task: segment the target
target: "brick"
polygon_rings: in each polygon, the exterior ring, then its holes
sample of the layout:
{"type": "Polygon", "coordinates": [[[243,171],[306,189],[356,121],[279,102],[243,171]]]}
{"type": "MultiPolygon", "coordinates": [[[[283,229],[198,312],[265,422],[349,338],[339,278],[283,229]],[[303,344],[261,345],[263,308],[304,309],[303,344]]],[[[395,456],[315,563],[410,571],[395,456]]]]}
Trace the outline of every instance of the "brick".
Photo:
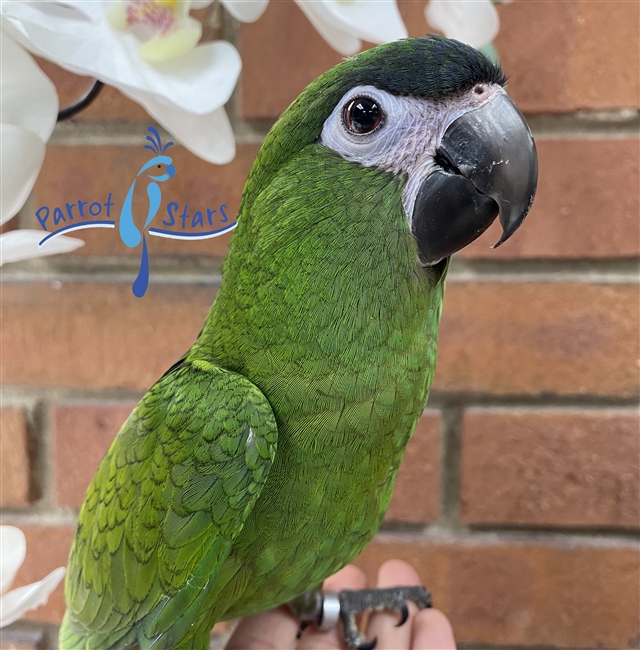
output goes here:
{"type": "Polygon", "coordinates": [[[426,411],[420,419],[409,443],[401,466],[392,498],[386,516],[386,521],[398,521],[406,523],[426,523],[434,521],[438,518],[439,506],[439,466],[441,437],[440,430],[441,421],[440,414],[434,411],[426,411]]]}
{"type": "MultiPolygon", "coordinates": [[[[75,529],[73,525],[48,525],[26,524],[21,523],[17,526],[24,532],[27,544],[27,552],[25,560],[18,573],[14,582],[11,587],[16,588],[41,580],[51,571],[68,563],[68,558],[75,529]]],[[[65,609],[64,598],[64,578],[50,596],[46,604],[26,614],[25,619],[56,624],[60,624],[65,609]]]]}
{"type": "Polygon", "coordinates": [[[178,359],[183,355],[196,339],[213,300],[215,288],[211,286],[193,285],[188,286],[151,284],[143,300],[134,298],[129,283],[70,283],[54,284],[44,283],[3,283],[3,321],[2,326],[3,382],[14,385],[89,388],[121,388],[146,390],[178,359]]]}
{"type": "Polygon", "coordinates": [[[135,402],[113,404],[62,404],[53,406],[51,417],[55,464],[55,482],[58,505],[80,507],[83,502],[86,490],[102,459],[120,428],[135,406],[135,402]]]}
{"type": "MultiPolygon", "coordinates": [[[[632,139],[604,140],[539,140],[540,178],[537,196],[531,213],[519,231],[497,251],[489,249],[499,238],[500,227],[497,222],[482,238],[459,253],[462,257],[495,259],[516,258],[609,258],[634,256],[640,254],[640,234],[637,227],[638,203],[638,143],[632,139]]],[[[65,208],[65,204],[83,200],[104,202],[111,191],[115,205],[112,209],[116,217],[137,169],[147,159],[143,146],[72,146],[54,145],[48,147],[46,159],[35,189],[31,219],[34,227],[39,228],[34,212],[43,205],[65,208]]],[[[172,147],[177,172],[176,177],[163,186],[163,206],[154,223],[166,218],[166,206],[170,200],[190,207],[189,213],[208,207],[215,209],[223,202],[230,218],[236,215],[245,181],[258,149],[256,145],[239,145],[236,159],[227,166],[214,166],[200,160],[181,147],[172,147]]],[[[151,260],[156,255],[208,255],[222,257],[226,252],[230,235],[197,242],[176,241],[157,237],[147,237],[151,260]]],[[[73,255],[140,255],[139,248],[129,249],[121,242],[117,230],[93,229],[74,233],[87,243],[73,255]]],[[[147,208],[145,186],[142,182],[135,193],[134,214],[145,216],[147,208]]]]}
{"type": "Polygon", "coordinates": [[[30,473],[28,451],[28,433],[26,413],[23,408],[3,407],[0,411],[0,505],[4,507],[18,507],[28,505],[29,499],[29,477],[30,473]]]}
{"type": "MultiPolygon", "coordinates": [[[[433,592],[436,605],[450,617],[459,643],[486,643],[564,647],[594,647],[617,648],[634,646],[633,639],[638,633],[638,554],[633,546],[584,546],[492,543],[396,542],[388,535],[378,537],[356,561],[372,579],[379,565],[390,557],[399,557],[414,565],[424,582],[433,592]]],[[[75,528],[71,526],[20,525],[27,538],[27,558],[16,579],[15,587],[36,581],[58,566],[65,566],[75,528]]],[[[62,587],[58,587],[46,605],[30,613],[26,618],[54,623],[60,622],[64,608],[62,587]]]]}
{"type": "Polygon", "coordinates": [[[634,411],[517,410],[471,409],[463,415],[461,512],[463,521],[470,524],[522,524],[548,526],[582,526],[639,528],[639,484],[640,432],[638,414],[634,411]]]}
{"type": "Polygon", "coordinates": [[[499,51],[503,67],[509,78],[509,93],[517,102],[521,110],[528,112],[570,112],[574,106],[570,92],[570,63],[575,35],[575,26],[578,10],[578,0],[571,0],[566,2],[556,3],[525,2],[513,3],[505,10],[500,11],[501,28],[495,42],[499,51]]]}
{"type": "MultiPolygon", "coordinates": [[[[633,545],[585,546],[461,542],[397,542],[387,535],[378,537],[356,561],[372,579],[381,562],[396,556],[413,564],[426,585],[432,590],[436,605],[450,617],[459,643],[488,643],[531,646],[620,648],[634,646],[633,638],[638,635],[638,555],[633,545]]],[[[58,566],[65,566],[75,528],[71,526],[20,525],[27,538],[27,558],[16,579],[15,587],[36,581],[58,566]]],[[[46,605],[30,613],[26,618],[54,623],[60,622],[64,607],[62,587],[58,587],[46,605]]]]}
{"type": "MultiPolygon", "coordinates": [[[[433,387],[441,391],[517,395],[557,394],[632,397],[638,393],[638,313],[637,286],[630,284],[598,284],[559,282],[464,282],[451,280],[448,284],[440,333],[439,358],[433,387]]],[[[96,388],[146,389],[190,347],[200,330],[216,290],[212,286],[151,284],[143,300],[134,299],[128,283],[100,283],[66,282],[61,284],[5,282],[3,286],[3,381],[8,385],[96,388]]]]}
{"type": "MultiPolygon", "coordinates": [[[[578,0],[556,3],[517,0],[499,8],[501,27],[496,42],[506,73],[510,76],[509,91],[524,112],[568,112],[580,109],[600,109],[640,106],[638,83],[638,4],[622,0],[594,1],[578,0]]],[[[241,115],[248,119],[276,119],[309,83],[342,59],[325,43],[294,2],[271,2],[264,15],[257,23],[240,25],[239,47],[243,61],[241,85],[241,115]],[[287,68],[287,74],[282,74],[283,62],[295,61],[296,65],[287,68]]],[[[399,0],[398,5],[410,36],[422,36],[433,31],[424,18],[424,4],[410,0],[399,0]]]]}
{"type": "Polygon", "coordinates": [[[342,57],[329,47],[297,6],[290,0],[269,3],[263,16],[255,23],[241,24],[239,29],[238,46],[243,62],[239,96],[240,112],[245,119],[276,119],[312,80],[341,61],[342,57]],[[295,61],[295,65],[288,65],[283,75],[283,64],[295,61]]]}
{"type": "MultiPolygon", "coordinates": [[[[50,207],[50,215],[47,224],[49,230],[53,229],[53,209],[59,206],[66,216],[66,203],[76,203],[78,200],[105,203],[111,192],[114,205],[111,209],[111,216],[118,220],[121,207],[138,170],[148,159],[149,152],[141,146],[76,146],[54,145],[48,147],[44,165],[34,189],[32,200],[33,212],[31,219],[34,227],[41,228],[34,213],[42,206],[50,207]]],[[[198,158],[182,147],[175,145],[168,150],[173,159],[176,176],[162,185],[163,199],[161,208],[151,225],[162,228],[161,222],[168,219],[166,208],[170,202],[178,203],[175,228],[180,228],[181,221],[178,217],[185,205],[189,205],[188,214],[193,215],[196,210],[203,211],[205,224],[207,208],[218,211],[213,217],[213,227],[219,226],[220,205],[225,204],[229,223],[236,218],[245,181],[258,149],[256,145],[239,145],[235,160],[226,166],[213,165],[198,158]]],[[[221,258],[226,254],[230,234],[200,241],[173,240],[154,236],[146,236],[150,259],[157,255],[174,255],[179,257],[205,255],[221,258]]],[[[141,253],[140,247],[130,249],[121,242],[117,228],[111,229],[98,228],[77,231],[70,234],[84,240],[87,244],[76,251],[76,255],[129,255],[138,258],[141,253]]],[[[136,183],[132,213],[141,228],[147,215],[148,201],[145,182],[136,183]]],[[[78,220],[78,206],[71,211],[78,220]]],[[[146,134],[145,126],[140,126],[140,135],[146,134]]],[[[189,218],[186,231],[191,231],[189,218]]]]}
{"type": "Polygon", "coordinates": [[[638,287],[632,284],[598,284],[563,282],[465,282],[452,280],[447,283],[440,333],[438,360],[433,387],[442,391],[485,393],[503,395],[568,395],[633,396],[638,394],[638,287]]]}
{"type": "Polygon", "coordinates": [[[539,180],[537,193],[531,213],[516,234],[497,250],[489,248],[498,241],[501,230],[498,222],[474,243],[459,253],[460,257],[495,259],[522,258],[534,259],[547,258],[616,258],[640,255],[640,232],[638,228],[639,200],[638,183],[639,173],[639,152],[637,139],[568,140],[551,140],[537,139],[539,158],[539,180]]]}
{"type": "Polygon", "coordinates": [[[457,643],[517,646],[536,646],[567,648],[634,648],[638,637],[639,576],[637,548],[631,543],[627,546],[571,546],[567,544],[525,544],[419,541],[397,541],[389,534],[378,536],[354,562],[366,571],[370,584],[374,584],[378,567],[387,559],[400,558],[412,564],[432,593],[435,606],[444,611],[451,621],[457,643]]]}
{"type": "Polygon", "coordinates": [[[640,8],[638,3],[606,0],[597,2],[581,0],[579,4],[573,55],[571,59],[570,92],[575,108],[609,109],[621,106],[640,107],[640,50],[638,46],[640,39],[640,8]]]}
{"type": "Polygon", "coordinates": [[[496,43],[505,70],[510,77],[509,91],[524,112],[567,112],[582,109],[613,109],[617,107],[638,107],[640,100],[638,85],[638,67],[639,17],[637,3],[614,0],[602,1],[572,0],[560,3],[533,2],[521,0],[500,8],[501,28],[496,43]]]}
{"type": "Polygon", "coordinates": [[[16,214],[16,217],[12,217],[10,220],[5,222],[4,224],[0,225],[0,235],[9,232],[19,229],[19,219],[16,214]]]}

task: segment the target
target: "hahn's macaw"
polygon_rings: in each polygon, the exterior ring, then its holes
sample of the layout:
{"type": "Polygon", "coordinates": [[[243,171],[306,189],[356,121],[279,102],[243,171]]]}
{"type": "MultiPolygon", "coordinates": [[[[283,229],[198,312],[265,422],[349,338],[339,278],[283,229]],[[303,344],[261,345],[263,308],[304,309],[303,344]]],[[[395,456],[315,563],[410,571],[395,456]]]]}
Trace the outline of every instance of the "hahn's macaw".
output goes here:
{"type": "MultiPolygon", "coordinates": [[[[407,443],[424,408],[435,365],[438,325],[449,256],[478,237],[499,216],[504,241],[515,232],[529,211],[536,188],[537,160],[532,136],[523,117],[505,92],[503,71],[475,49],[452,40],[437,37],[400,40],[371,49],[340,63],[311,83],[273,126],[258,154],[246,184],[219,291],[197,342],[149,390],[120,430],[90,486],[80,514],[66,581],[67,609],[60,635],[61,649],[207,649],[211,627],[218,620],[247,616],[292,600],[316,603],[323,580],[351,561],[370,541],[384,517],[407,443]]],[[[340,598],[348,643],[364,648],[364,639],[355,628],[349,602],[403,609],[405,596],[427,605],[426,593],[389,592],[340,598]]]]}

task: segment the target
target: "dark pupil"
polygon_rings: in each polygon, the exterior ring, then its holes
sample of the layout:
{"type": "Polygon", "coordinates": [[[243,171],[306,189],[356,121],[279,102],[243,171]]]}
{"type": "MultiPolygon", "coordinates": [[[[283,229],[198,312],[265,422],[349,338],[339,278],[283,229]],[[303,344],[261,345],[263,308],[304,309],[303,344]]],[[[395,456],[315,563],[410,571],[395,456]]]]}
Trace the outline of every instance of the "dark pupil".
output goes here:
{"type": "Polygon", "coordinates": [[[368,133],[377,127],[380,122],[381,116],[379,107],[374,101],[368,98],[357,98],[350,103],[347,109],[347,125],[352,132],[359,133],[368,133]]]}

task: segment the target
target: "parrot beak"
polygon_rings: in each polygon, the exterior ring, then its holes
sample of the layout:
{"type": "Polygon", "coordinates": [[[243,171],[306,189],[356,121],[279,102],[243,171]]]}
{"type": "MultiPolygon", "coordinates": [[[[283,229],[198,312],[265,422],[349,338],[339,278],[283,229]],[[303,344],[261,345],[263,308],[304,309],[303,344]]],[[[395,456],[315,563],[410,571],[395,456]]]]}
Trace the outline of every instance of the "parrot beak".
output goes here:
{"type": "Polygon", "coordinates": [[[499,215],[503,233],[494,248],[506,241],[518,228],[531,208],[537,184],[537,157],[535,145],[528,125],[517,107],[504,92],[500,92],[482,107],[472,110],[453,121],[444,134],[435,158],[441,169],[436,169],[422,183],[418,191],[412,218],[412,230],[417,240],[421,262],[426,265],[435,263],[459,250],[479,237],[499,215]]]}

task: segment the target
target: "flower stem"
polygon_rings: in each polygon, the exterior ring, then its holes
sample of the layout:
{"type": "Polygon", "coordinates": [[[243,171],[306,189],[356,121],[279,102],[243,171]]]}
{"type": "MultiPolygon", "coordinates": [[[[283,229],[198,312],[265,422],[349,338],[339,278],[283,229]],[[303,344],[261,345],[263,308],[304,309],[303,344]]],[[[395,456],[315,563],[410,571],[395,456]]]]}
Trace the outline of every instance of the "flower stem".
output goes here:
{"type": "Polygon", "coordinates": [[[58,113],[57,120],[58,122],[69,119],[89,106],[99,94],[104,84],[97,79],[94,79],[90,88],[76,101],[60,109],[58,113]]]}

